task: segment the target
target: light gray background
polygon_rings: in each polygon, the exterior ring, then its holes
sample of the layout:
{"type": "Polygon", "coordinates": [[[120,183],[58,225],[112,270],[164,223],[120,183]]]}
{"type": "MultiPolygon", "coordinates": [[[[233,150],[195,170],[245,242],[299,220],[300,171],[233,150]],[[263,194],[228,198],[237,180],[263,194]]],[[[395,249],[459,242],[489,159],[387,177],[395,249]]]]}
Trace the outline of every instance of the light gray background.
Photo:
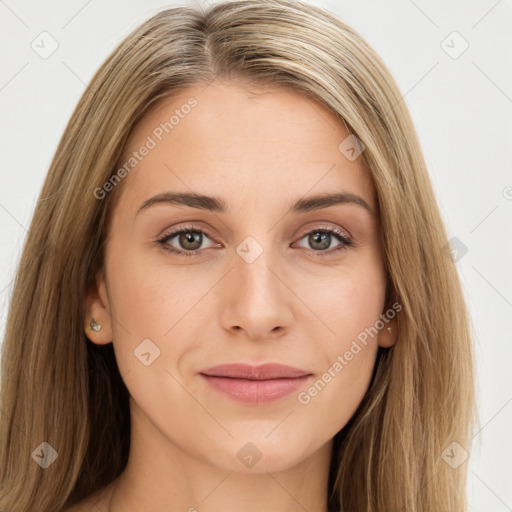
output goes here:
{"type": "MultiPolygon", "coordinates": [[[[417,127],[439,203],[450,234],[466,246],[468,251],[457,263],[471,313],[476,345],[481,428],[475,435],[470,452],[468,486],[471,511],[512,511],[511,460],[512,389],[511,380],[512,275],[507,264],[512,261],[511,219],[512,203],[512,80],[511,71],[512,55],[512,0],[450,1],[402,0],[398,1],[320,0],[311,2],[329,8],[356,29],[378,51],[396,79],[417,127]],[[457,52],[464,44],[455,31],[470,45],[457,59],[445,52],[457,52]]],[[[101,2],[97,1],[56,1],[38,2],[0,0],[0,43],[3,50],[0,71],[1,152],[0,223],[1,232],[0,325],[3,340],[8,304],[20,251],[34,207],[52,157],[72,110],[95,71],[122,38],[157,11],[177,3],[141,0],[101,2]],[[59,43],[56,51],[44,60],[31,48],[46,30],[59,43]]]]}

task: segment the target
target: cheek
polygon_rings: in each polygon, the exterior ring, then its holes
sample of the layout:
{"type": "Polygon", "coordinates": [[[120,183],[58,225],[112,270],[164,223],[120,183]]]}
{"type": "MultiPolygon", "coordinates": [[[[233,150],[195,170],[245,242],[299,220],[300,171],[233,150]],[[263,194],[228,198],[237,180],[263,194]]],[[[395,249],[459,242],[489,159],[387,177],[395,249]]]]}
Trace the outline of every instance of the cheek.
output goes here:
{"type": "Polygon", "coordinates": [[[304,280],[303,285],[298,281],[296,285],[297,295],[305,297],[310,310],[323,322],[322,331],[325,345],[323,349],[332,356],[334,351],[346,349],[352,339],[357,337],[361,333],[375,325],[384,309],[386,280],[382,264],[367,255],[358,258],[357,264],[319,275],[310,280],[304,280]]]}
{"type": "Polygon", "coordinates": [[[154,403],[165,387],[170,386],[163,395],[188,402],[176,382],[184,382],[189,376],[191,363],[204,359],[205,346],[200,345],[205,337],[204,328],[216,318],[212,314],[215,304],[210,293],[212,287],[220,278],[205,266],[195,265],[169,266],[164,255],[155,262],[155,256],[148,251],[135,251],[127,247],[124,251],[115,247],[107,264],[110,264],[109,286],[111,302],[114,306],[113,315],[114,348],[119,369],[133,397],[144,397],[145,403],[154,403]]]}
{"type": "Polygon", "coordinates": [[[310,424],[310,428],[318,429],[327,438],[332,437],[343,428],[355,413],[366,393],[370,383],[377,351],[376,343],[364,345],[356,342],[347,344],[331,354],[329,366],[319,373],[309,386],[300,391],[297,397],[298,407],[304,411],[295,415],[295,419],[303,417],[306,422],[310,424]]]}
{"type": "Polygon", "coordinates": [[[385,276],[380,264],[361,266],[360,272],[352,268],[315,283],[306,296],[308,305],[323,322],[314,322],[324,334],[316,337],[316,352],[321,355],[318,359],[317,378],[310,386],[302,390],[297,399],[304,409],[304,415],[333,435],[345,425],[357,409],[368,388],[374,368],[378,347],[376,323],[383,312],[385,293],[385,276]]]}
{"type": "Polygon", "coordinates": [[[144,247],[137,251],[126,242],[125,246],[120,242],[118,247],[114,247],[107,263],[110,269],[109,287],[112,292],[112,302],[115,306],[114,313],[130,332],[135,332],[140,336],[153,336],[161,338],[191,309],[199,296],[205,292],[208,282],[198,278],[191,278],[194,274],[194,270],[189,270],[185,267],[176,266],[172,268],[165,264],[165,254],[162,253],[156,264],[154,254],[158,254],[159,248],[150,249],[144,247]]]}
{"type": "Polygon", "coordinates": [[[165,274],[157,267],[149,263],[143,253],[135,250],[126,243],[126,247],[120,243],[112,248],[111,253],[107,255],[107,264],[109,271],[109,299],[112,307],[111,311],[114,342],[114,347],[119,358],[120,365],[130,365],[137,361],[134,356],[137,348],[141,343],[150,340],[163,355],[162,341],[175,323],[175,318],[181,309],[180,304],[184,298],[181,290],[177,292],[181,286],[178,273],[171,277],[169,273],[165,274]]]}
{"type": "Polygon", "coordinates": [[[311,423],[311,428],[317,428],[328,436],[333,436],[343,428],[353,415],[360,404],[370,384],[378,348],[377,333],[374,326],[382,310],[382,297],[375,286],[363,286],[361,280],[356,283],[348,279],[340,282],[323,293],[310,296],[311,305],[323,313],[322,318],[330,333],[316,338],[316,350],[319,355],[316,370],[316,379],[298,393],[297,401],[305,421],[311,423]]]}

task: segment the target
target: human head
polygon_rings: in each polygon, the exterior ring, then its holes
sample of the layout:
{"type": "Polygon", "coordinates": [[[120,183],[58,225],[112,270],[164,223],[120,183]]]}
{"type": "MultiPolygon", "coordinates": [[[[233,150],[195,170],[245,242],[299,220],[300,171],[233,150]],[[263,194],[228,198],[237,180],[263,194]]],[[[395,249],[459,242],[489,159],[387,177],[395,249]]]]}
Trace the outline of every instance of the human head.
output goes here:
{"type": "MultiPolygon", "coordinates": [[[[334,493],[344,506],[358,509],[379,504],[379,511],[403,506],[405,497],[418,493],[416,507],[425,502],[425,510],[443,506],[460,486],[464,476],[446,467],[438,454],[454,438],[464,445],[472,396],[467,381],[471,366],[465,311],[455,269],[442,251],[447,239],[412,123],[396,86],[382,62],[354,30],[324,10],[297,2],[241,2],[213,5],[204,16],[199,10],[184,8],[163,11],[134,31],[111,55],[97,73],[77,107],[59,145],[34,216],[21,264],[23,272],[15,286],[5,345],[4,366],[13,368],[3,372],[4,405],[11,412],[14,390],[25,390],[35,404],[34,382],[23,381],[23,371],[12,363],[17,357],[34,366],[40,404],[64,411],[65,421],[53,430],[56,445],[77,447],[72,458],[61,454],[61,464],[76,480],[73,499],[78,499],[114,477],[121,470],[127,454],[127,395],[110,345],[102,347],[86,341],[83,327],[88,314],[84,300],[104,262],[108,223],[123,189],[123,181],[99,201],[95,194],[119,170],[125,145],[134,127],[160,99],[174,97],[192,85],[212,83],[215,79],[241,80],[299,91],[318,101],[365,146],[361,157],[371,175],[379,211],[383,260],[388,286],[385,306],[398,302],[403,309],[397,320],[398,339],[392,349],[379,350],[371,386],[353,417],[337,437],[333,449],[334,493]],[[435,494],[419,487],[421,474],[439,478],[435,494]],[[49,334],[33,323],[21,324],[20,318],[45,318],[49,323],[49,334]],[[44,376],[50,367],[61,389],[57,395],[44,376]],[[77,419],[72,413],[79,404],[89,414],[77,419]],[[115,463],[108,469],[101,468],[103,458],[112,456],[115,463]],[[450,410],[449,418],[435,414],[439,410],[450,410]],[[105,413],[111,404],[118,405],[111,415],[105,413]],[[459,371],[453,374],[452,363],[457,362],[459,371]],[[107,432],[114,442],[107,445],[107,432]]],[[[34,413],[34,433],[52,432],[42,412],[34,413]]],[[[36,470],[27,458],[25,473],[36,478],[36,470]]],[[[9,421],[22,422],[22,413],[18,411],[9,421]]]]}
{"type": "MultiPolygon", "coordinates": [[[[292,91],[217,80],[207,85],[191,86],[155,105],[136,125],[125,146],[121,160],[126,163],[140,152],[146,155],[117,187],[122,187],[106,233],[104,265],[87,297],[86,319],[95,318],[103,325],[102,331],[86,331],[93,344],[113,344],[119,369],[132,397],[132,422],[147,425],[146,417],[181,450],[229,471],[276,472],[292,467],[328,444],[353,416],[369,386],[379,346],[388,349],[397,337],[397,312],[386,300],[387,281],[376,197],[370,173],[361,158],[348,159],[338,148],[351,138],[345,128],[327,108],[292,91]],[[264,406],[242,405],[212,391],[197,373],[217,365],[240,363],[256,365],[269,362],[286,364],[313,375],[297,395],[264,406]],[[196,104],[162,141],[153,133],[185,105],[196,104]],[[239,451],[249,442],[263,455],[261,461],[249,469],[239,462],[239,451]],[[200,195],[181,203],[170,193],[200,195]],[[344,200],[326,208],[329,194],[344,200]],[[324,208],[313,208],[313,198],[321,197],[324,208]],[[196,239],[177,238],[184,228],[196,239]],[[145,362],[133,356],[147,353],[145,362]],[[281,421],[292,410],[290,421],[281,421]],[[298,200],[301,209],[291,207],[298,200]]],[[[145,431],[141,443],[154,436],[145,431]]],[[[163,459],[175,459],[169,452],[163,459]]]]}

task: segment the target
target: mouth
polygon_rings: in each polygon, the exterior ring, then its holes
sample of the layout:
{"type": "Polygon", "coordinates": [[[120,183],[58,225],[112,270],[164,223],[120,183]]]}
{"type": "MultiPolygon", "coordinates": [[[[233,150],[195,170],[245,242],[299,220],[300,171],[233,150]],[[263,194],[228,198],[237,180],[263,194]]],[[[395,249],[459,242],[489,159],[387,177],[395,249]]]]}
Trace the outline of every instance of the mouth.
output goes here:
{"type": "Polygon", "coordinates": [[[269,363],[258,366],[254,366],[243,364],[232,364],[218,366],[201,371],[199,375],[216,391],[237,401],[254,404],[262,404],[274,401],[291,394],[305,384],[313,375],[312,373],[285,365],[269,363]]]}

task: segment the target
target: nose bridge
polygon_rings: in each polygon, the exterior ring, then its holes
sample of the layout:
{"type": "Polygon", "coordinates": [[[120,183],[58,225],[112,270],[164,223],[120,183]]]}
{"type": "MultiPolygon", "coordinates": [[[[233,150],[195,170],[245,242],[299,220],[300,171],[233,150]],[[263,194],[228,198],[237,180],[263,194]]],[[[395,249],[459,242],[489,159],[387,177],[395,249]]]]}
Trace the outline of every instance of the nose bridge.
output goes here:
{"type": "Polygon", "coordinates": [[[291,313],[289,309],[289,298],[286,293],[286,287],[278,277],[280,265],[276,249],[272,247],[272,234],[261,234],[244,238],[235,249],[232,277],[228,300],[226,305],[225,327],[230,328],[237,326],[245,330],[250,337],[262,338],[268,335],[274,328],[288,326],[291,319],[291,313]]]}
{"type": "Polygon", "coordinates": [[[277,249],[272,247],[272,236],[259,234],[255,236],[249,235],[236,247],[235,270],[237,278],[237,288],[253,301],[260,299],[264,302],[268,302],[274,296],[281,293],[277,278],[270,269],[277,265],[275,253],[277,249]]]}

